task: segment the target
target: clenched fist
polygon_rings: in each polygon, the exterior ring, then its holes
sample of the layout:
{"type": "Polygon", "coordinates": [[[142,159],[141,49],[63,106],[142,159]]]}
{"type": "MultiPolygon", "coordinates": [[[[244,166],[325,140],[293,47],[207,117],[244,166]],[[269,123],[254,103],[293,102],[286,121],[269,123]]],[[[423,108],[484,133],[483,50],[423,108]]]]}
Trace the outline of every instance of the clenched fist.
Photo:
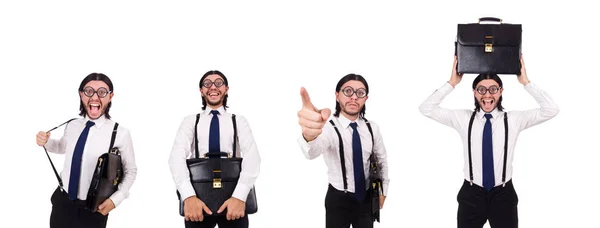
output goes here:
{"type": "Polygon", "coordinates": [[[50,137],[50,133],[49,132],[45,132],[41,131],[36,135],[36,141],[37,145],[42,146],[44,146],[47,142],[50,137]]]}

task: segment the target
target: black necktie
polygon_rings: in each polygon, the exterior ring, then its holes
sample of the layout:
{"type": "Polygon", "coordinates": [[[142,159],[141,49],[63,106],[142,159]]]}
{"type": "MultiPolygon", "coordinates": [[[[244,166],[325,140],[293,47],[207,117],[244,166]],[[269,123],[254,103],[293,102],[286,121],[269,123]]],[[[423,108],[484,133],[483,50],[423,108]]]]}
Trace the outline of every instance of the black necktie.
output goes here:
{"type": "Polygon", "coordinates": [[[365,180],[363,164],[362,149],[360,138],[357,128],[357,123],[353,122],[349,124],[353,130],[352,145],[353,151],[353,168],[354,172],[355,190],[355,196],[358,201],[362,202],[365,196],[366,187],[365,186],[365,180]]]}
{"type": "Polygon", "coordinates": [[[88,121],[77,142],[74,151],[71,164],[70,176],[69,183],[68,193],[70,201],[77,199],[79,182],[80,181],[81,165],[82,156],[88,136],[89,130],[91,126],[95,125],[95,123],[91,121],[88,121]]]}
{"type": "Polygon", "coordinates": [[[220,147],[220,138],[219,121],[218,117],[219,111],[215,110],[212,110],[211,113],[213,116],[210,124],[209,139],[209,152],[221,152],[220,147]]]}
{"type": "Polygon", "coordinates": [[[493,116],[490,114],[485,114],[486,121],[484,127],[483,133],[482,148],[482,156],[483,184],[485,188],[489,191],[495,186],[494,167],[493,155],[492,132],[492,128],[490,120],[493,116]]]}

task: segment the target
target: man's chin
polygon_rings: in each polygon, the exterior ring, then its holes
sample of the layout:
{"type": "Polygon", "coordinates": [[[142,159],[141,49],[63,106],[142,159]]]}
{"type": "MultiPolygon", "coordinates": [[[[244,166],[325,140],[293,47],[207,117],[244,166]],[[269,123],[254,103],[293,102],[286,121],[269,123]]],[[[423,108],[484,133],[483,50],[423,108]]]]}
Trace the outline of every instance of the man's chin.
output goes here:
{"type": "Polygon", "coordinates": [[[93,113],[89,113],[88,111],[87,116],[88,118],[92,120],[98,119],[98,118],[102,116],[102,114],[93,113]]]}
{"type": "Polygon", "coordinates": [[[344,114],[345,113],[350,116],[355,116],[359,114],[359,112],[354,110],[350,111],[346,110],[344,110],[344,114]]]}
{"type": "Polygon", "coordinates": [[[223,103],[219,100],[220,101],[211,101],[209,99],[207,103],[211,106],[221,106],[222,104],[223,103]]]}

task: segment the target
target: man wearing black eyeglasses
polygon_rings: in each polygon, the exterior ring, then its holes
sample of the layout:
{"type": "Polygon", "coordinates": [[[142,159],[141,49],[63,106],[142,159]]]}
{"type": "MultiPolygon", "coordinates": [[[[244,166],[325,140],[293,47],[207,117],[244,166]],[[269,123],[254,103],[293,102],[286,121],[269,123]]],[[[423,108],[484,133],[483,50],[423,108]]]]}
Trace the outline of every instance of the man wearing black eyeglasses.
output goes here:
{"type": "Polygon", "coordinates": [[[475,102],[475,110],[453,110],[439,107],[442,101],[462,79],[462,75],[456,72],[457,61],[455,57],[450,80],[437,90],[421,104],[420,110],[423,115],[456,129],[461,136],[464,145],[465,167],[464,181],[457,198],[459,204],[457,222],[459,228],[481,228],[488,220],[491,228],[502,227],[518,227],[518,218],[517,209],[518,199],[512,181],[512,163],[517,136],[523,130],[551,119],[559,113],[559,108],[546,93],[530,82],[526,73],[524,62],[521,57],[521,69],[517,79],[523,85],[525,89],[538,103],[540,108],[523,111],[515,111],[505,112],[502,103],[503,84],[499,76],[495,74],[481,74],[474,79],[472,86],[475,102]]]}
{"type": "Polygon", "coordinates": [[[302,137],[299,137],[298,142],[306,158],[313,159],[322,154],[328,169],[328,177],[329,185],[325,200],[326,214],[326,228],[350,227],[359,228],[373,227],[373,222],[379,219],[372,209],[373,196],[381,209],[387,196],[389,182],[387,156],[379,126],[372,122],[367,121],[365,117],[365,103],[368,98],[369,88],[367,82],[361,75],[353,74],[348,74],[339,81],[336,86],[336,109],[333,117],[328,121],[331,111],[327,109],[317,109],[311,102],[308,94],[305,89],[301,87],[302,108],[298,113],[299,123],[302,128],[302,137]],[[374,196],[374,191],[368,191],[375,176],[371,176],[370,168],[373,163],[380,168],[380,179],[373,189],[380,193],[374,196]],[[376,161],[370,160],[372,154],[376,161]]]}
{"type": "Polygon", "coordinates": [[[99,156],[108,151],[116,122],[112,121],[109,112],[114,94],[113,84],[109,77],[100,73],[93,73],[85,77],[79,86],[80,106],[80,114],[83,118],[71,120],[66,126],[61,140],[50,139],[50,133],[41,131],[36,135],[36,143],[40,146],[45,146],[47,151],[59,154],[65,154],[65,160],[61,178],[64,182],[64,189],[60,185],[51,197],[52,207],[50,222],[50,227],[58,227],[62,228],[69,227],[106,227],[108,214],[124,200],[129,195],[129,191],[136,177],[137,170],[131,138],[129,130],[118,124],[114,146],[120,150],[124,175],[116,191],[97,208],[97,212],[92,212],[90,208],[86,208],[86,200],[96,165],[99,156]]]}
{"type": "Polygon", "coordinates": [[[249,228],[249,221],[246,211],[246,202],[250,192],[259,174],[261,159],[251,130],[247,120],[242,115],[235,115],[236,122],[233,122],[233,113],[226,112],[229,86],[228,80],[222,72],[214,70],[206,72],[201,78],[199,85],[202,98],[202,112],[196,115],[190,115],[184,118],[177,133],[172,149],[169,161],[171,173],[181,200],[183,200],[184,223],[186,228],[212,228],[217,225],[221,228],[249,228]],[[242,156],[241,168],[238,181],[232,195],[217,209],[210,209],[203,200],[211,200],[199,198],[190,178],[190,172],[186,163],[187,159],[194,158],[196,151],[199,155],[204,155],[208,152],[225,152],[231,157],[242,156]]]}

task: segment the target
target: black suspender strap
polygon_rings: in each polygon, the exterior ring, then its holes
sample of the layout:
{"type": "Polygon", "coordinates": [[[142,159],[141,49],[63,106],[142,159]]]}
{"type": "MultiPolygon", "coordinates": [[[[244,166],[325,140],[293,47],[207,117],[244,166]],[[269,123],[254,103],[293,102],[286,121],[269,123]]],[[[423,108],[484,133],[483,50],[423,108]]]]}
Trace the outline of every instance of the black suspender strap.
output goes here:
{"type": "Polygon", "coordinates": [[[505,185],[506,173],[507,155],[508,137],[508,130],[507,115],[507,111],[506,113],[505,111],[503,120],[504,118],[505,135],[504,154],[504,158],[503,173],[502,178],[503,186],[505,185]]]}
{"type": "MultiPolygon", "coordinates": [[[[507,112],[504,112],[504,116],[503,118],[504,122],[505,134],[504,151],[503,162],[503,167],[502,180],[503,186],[505,186],[506,180],[506,171],[507,161],[508,135],[508,131],[507,112]]],[[[473,112],[470,119],[469,123],[468,132],[468,146],[469,166],[470,182],[472,186],[473,178],[472,158],[471,155],[471,134],[473,121],[476,113],[474,112],[473,112]]]]}
{"type": "MultiPolygon", "coordinates": [[[[364,120],[371,135],[372,143],[372,151],[374,148],[374,136],[372,128],[369,122],[366,118],[363,117],[363,121],[364,120]]],[[[373,156],[373,153],[372,154],[373,156]]]]}
{"type": "MultiPolygon", "coordinates": [[[[232,120],[234,133],[233,148],[232,153],[233,153],[232,157],[234,158],[236,157],[237,137],[237,129],[236,118],[235,114],[232,114],[232,120]]],[[[195,126],[194,131],[195,153],[195,157],[198,158],[199,158],[198,142],[197,131],[197,126],[199,121],[200,115],[200,113],[199,112],[196,116],[195,126]]]]}
{"type": "Polygon", "coordinates": [[[111,140],[108,152],[110,153],[114,145],[115,140],[117,132],[118,126],[119,125],[116,121],[115,123],[112,134],[111,139],[111,140]]]}
{"type": "Polygon", "coordinates": [[[369,177],[377,183],[375,184],[376,183],[371,183],[373,188],[380,188],[381,190],[381,194],[383,194],[383,178],[380,172],[381,172],[379,161],[376,154],[374,152],[375,143],[374,142],[374,136],[372,128],[370,123],[367,119],[363,117],[364,120],[371,135],[372,143],[372,149],[371,154],[369,157],[370,165],[370,169],[372,169],[373,173],[370,172],[371,175],[375,175],[377,177],[369,177]],[[375,185],[379,185],[380,186],[375,186],[375,185]]]}
{"type": "Polygon", "coordinates": [[[232,157],[235,158],[236,158],[236,152],[237,130],[236,118],[235,114],[232,114],[232,120],[234,132],[233,141],[233,153],[232,157]]]}
{"type": "Polygon", "coordinates": [[[199,112],[196,116],[196,118],[194,130],[194,136],[195,152],[195,158],[199,158],[198,142],[197,131],[197,126],[199,121],[200,115],[200,113],[199,112]]]}
{"type": "Polygon", "coordinates": [[[343,143],[341,135],[337,127],[334,123],[333,120],[330,119],[329,121],[330,123],[334,128],[338,136],[339,142],[339,150],[341,166],[343,178],[344,192],[348,191],[347,190],[347,182],[346,171],[344,154],[343,143]]]}
{"type": "MultiPolygon", "coordinates": [[[[61,178],[56,169],[53,163],[45,146],[43,146],[44,149],[48,159],[54,172],[59,184],[61,191],[64,191],[63,187],[63,183],[61,178]]],[[[73,118],[47,131],[46,133],[48,133],[78,118],[73,118]]]]}
{"type": "Polygon", "coordinates": [[[469,181],[472,186],[473,183],[473,173],[472,164],[471,145],[471,140],[472,126],[476,112],[473,112],[470,118],[468,130],[468,150],[469,168],[469,173],[470,179],[469,181]]]}
{"type": "Polygon", "coordinates": [[[373,168],[377,168],[378,164],[378,160],[374,152],[374,147],[375,145],[374,140],[374,136],[372,128],[369,122],[366,118],[363,117],[363,121],[364,120],[371,135],[372,143],[372,149],[370,157],[369,155],[369,160],[372,166],[376,166],[373,168]]]}

